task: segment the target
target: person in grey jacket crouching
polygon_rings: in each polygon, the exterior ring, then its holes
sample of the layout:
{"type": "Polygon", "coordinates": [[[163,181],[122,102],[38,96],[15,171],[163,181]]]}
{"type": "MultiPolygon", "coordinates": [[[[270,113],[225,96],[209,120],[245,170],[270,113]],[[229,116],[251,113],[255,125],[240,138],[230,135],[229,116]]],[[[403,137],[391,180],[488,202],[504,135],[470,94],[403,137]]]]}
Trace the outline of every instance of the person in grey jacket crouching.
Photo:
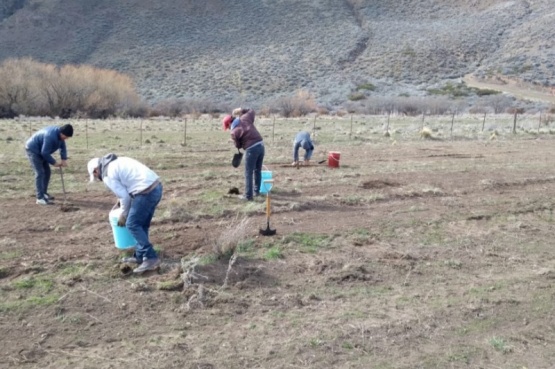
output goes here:
{"type": "Polygon", "coordinates": [[[292,164],[293,166],[297,166],[299,163],[299,150],[301,147],[305,150],[304,161],[304,165],[309,165],[310,160],[312,156],[314,149],[314,145],[310,137],[310,133],[305,131],[300,131],[296,136],[293,145],[293,156],[294,160],[292,164]]]}

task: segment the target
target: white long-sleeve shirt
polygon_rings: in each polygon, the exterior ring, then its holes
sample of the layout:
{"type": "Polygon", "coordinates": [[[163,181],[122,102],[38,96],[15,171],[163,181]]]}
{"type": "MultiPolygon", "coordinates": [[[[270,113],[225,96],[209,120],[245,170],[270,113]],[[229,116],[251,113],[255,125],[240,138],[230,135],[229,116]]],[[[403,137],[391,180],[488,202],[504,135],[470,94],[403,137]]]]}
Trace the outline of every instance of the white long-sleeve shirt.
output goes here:
{"type": "Polygon", "coordinates": [[[117,159],[109,163],[105,174],[102,179],[104,183],[119,199],[123,214],[128,214],[131,202],[131,194],[135,195],[145,190],[152,185],[155,181],[159,180],[159,176],[153,171],[145,165],[134,159],[127,157],[118,157],[117,159]]]}

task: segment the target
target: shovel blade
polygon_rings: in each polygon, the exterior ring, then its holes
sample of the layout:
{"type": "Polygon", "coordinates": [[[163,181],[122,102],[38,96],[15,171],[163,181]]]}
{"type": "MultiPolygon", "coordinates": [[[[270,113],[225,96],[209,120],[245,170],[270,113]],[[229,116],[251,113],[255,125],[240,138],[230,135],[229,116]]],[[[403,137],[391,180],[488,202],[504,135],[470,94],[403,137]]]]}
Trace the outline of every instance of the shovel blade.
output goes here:
{"type": "Polygon", "coordinates": [[[259,232],[261,235],[266,236],[271,236],[275,235],[277,231],[274,229],[270,229],[269,227],[265,229],[260,229],[259,232]]]}

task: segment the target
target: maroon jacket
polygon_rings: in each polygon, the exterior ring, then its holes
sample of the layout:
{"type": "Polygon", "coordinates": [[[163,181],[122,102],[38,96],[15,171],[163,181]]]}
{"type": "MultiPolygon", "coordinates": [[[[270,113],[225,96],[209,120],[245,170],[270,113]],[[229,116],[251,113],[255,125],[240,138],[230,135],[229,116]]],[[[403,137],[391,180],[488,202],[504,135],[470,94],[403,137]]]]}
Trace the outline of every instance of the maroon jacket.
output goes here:
{"type": "Polygon", "coordinates": [[[251,108],[247,110],[243,110],[242,114],[239,119],[240,119],[240,123],[231,131],[231,136],[235,144],[238,149],[242,148],[246,150],[253,145],[263,140],[262,136],[260,134],[254,125],[255,113],[251,108]]]}

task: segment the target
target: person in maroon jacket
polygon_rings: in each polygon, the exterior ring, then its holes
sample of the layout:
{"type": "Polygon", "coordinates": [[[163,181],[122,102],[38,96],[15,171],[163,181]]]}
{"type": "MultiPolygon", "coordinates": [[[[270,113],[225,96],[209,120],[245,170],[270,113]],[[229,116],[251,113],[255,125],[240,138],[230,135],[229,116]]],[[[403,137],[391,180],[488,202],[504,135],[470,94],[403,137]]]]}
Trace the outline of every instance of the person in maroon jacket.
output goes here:
{"type": "Polygon", "coordinates": [[[259,196],[261,180],[261,174],[265,150],[262,137],[254,125],[255,115],[254,110],[250,109],[238,108],[234,110],[232,115],[239,116],[239,122],[231,131],[231,137],[237,149],[245,149],[245,192],[241,199],[247,201],[252,201],[254,196],[259,196]]]}

